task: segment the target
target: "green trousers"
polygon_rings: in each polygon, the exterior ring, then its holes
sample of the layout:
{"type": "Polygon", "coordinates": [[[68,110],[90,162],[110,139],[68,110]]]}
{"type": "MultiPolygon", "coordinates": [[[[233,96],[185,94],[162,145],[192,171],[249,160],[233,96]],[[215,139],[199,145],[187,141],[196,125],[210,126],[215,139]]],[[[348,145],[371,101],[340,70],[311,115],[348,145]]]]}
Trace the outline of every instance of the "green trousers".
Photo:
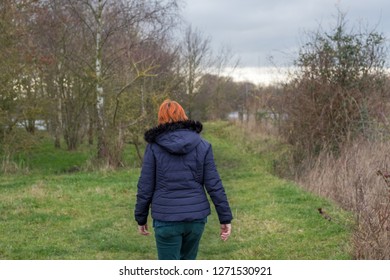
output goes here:
{"type": "Polygon", "coordinates": [[[164,222],[154,221],[154,226],[156,243],[159,260],[195,260],[197,256],[199,245],[205,226],[205,221],[183,222],[164,222]]]}

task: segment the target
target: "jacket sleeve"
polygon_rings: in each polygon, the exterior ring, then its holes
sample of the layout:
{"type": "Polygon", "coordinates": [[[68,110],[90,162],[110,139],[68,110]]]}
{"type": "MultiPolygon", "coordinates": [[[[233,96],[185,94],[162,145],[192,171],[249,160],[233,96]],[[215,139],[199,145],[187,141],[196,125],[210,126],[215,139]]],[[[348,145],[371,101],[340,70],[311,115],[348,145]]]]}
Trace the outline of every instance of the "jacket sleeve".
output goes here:
{"type": "Polygon", "coordinates": [[[229,224],[233,218],[226,194],[221,180],[215,164],[214,159],[213,153],[211,144],[205,156],[204,171],[204,184],[209,195],[214,205],[217,212],[220,224],[229,224]]]}
{"type": "Polygon", "coordinates": [[[145,150],[141,173],[140,177],[138,181],[137,190],[137,197],[135,209],[135,219],[139,225],[145,225],[147,222],[147,218],[149,213],[149,209],[153,196],[155,188],[155,182],[156,166],[154,154],[150,144],[148,144],[145,150]]]}

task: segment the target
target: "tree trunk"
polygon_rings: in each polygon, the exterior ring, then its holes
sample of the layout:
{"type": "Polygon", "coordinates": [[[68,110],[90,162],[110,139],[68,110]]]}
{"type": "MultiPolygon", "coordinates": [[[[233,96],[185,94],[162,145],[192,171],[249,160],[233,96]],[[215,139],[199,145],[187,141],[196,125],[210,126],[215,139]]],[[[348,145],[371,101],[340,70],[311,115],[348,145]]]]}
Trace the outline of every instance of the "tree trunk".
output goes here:
{"type": "Polygon", "coordinates": [[[96,27],[96,60],[95,64],[96,84],[96,95],[97,127],[97,155],[98,159],[108,159],[109,154],[106,139],[106,135],[104,109],[104,92],[102,82],[102,37],[101,39],[102,31],[102,15],[104,6],[102,0],[99,0],[95,18],[97,26],[96,27]]]}
{"type": "MultiPolygon", "coordinates": [[[[63,74],[61,73],[62,69],[62,61],[60,61],[58,65],[58,72],[60,76],[59,79],[60,80],[58,85],[57,86],[57,105],[56,103],[57,109],[56,119],[55,140],[55,146],[56,148],[60,148],[60,140],[62,132],[63,125],[62,121],[63,123],[62,117],[63,119],[62,112],[62,98],[61,87],[63,87],[64,77],[63,79],[63,74]]],[[[61,53],[65,52],[63,51],[65,50],[61,49],[61,53]]]]}
{"type": "MultiPolygon", "coordinates": [[[[94,121],[92,112],[89,112],[88,117],[89,115],[88,134],[88,144],[92,146],[94,142],[94,121]]],[[[92,111],[94,111],[93,108],[92,111]]]]}

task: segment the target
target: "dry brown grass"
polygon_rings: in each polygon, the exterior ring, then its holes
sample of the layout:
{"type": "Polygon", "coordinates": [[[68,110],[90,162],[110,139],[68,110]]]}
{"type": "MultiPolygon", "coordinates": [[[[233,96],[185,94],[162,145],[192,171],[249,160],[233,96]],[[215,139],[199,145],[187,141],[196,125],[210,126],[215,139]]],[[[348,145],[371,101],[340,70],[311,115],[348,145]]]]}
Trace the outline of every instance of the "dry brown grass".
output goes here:
{"type": "Polygon", "coordinates": [[[344,146],[341,151],[340,155],[337,157],[325,152],[321,153],[311,166],[300,178],[300,184],[312,191],[322,196],[328,197],[337,202],[344,208],[354,212],[356,216],[356,229],[353,242],[356,259],[390,259],[390,143],[370,143],[366,141],[356,141],[353,144],[344,146]]]}

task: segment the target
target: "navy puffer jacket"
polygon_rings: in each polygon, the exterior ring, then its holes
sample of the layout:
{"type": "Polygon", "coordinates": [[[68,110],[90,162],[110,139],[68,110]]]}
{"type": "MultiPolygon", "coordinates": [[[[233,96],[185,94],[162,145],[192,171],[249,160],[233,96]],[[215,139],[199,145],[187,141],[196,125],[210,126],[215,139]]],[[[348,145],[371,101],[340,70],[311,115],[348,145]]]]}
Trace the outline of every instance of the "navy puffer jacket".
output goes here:
{"type": "Polygon", "coordinates": [[[152,218],[161,221],[189,221],[206,218],[210,213],[210,207],[205,190],[206,189],[215,207],[221,224],[231,223],[232,215],[222,182],[215,166],[211,145],[198,135],[202,130],[202,123],[189,120],[187,121],[163,124],[149,130],[145,134],[145,139],[148,143],[146,148],[140,177],[138,183],[138,190],[135,211],[135,218],[139,225],[146,225],[150,206],[152,218]]]}

